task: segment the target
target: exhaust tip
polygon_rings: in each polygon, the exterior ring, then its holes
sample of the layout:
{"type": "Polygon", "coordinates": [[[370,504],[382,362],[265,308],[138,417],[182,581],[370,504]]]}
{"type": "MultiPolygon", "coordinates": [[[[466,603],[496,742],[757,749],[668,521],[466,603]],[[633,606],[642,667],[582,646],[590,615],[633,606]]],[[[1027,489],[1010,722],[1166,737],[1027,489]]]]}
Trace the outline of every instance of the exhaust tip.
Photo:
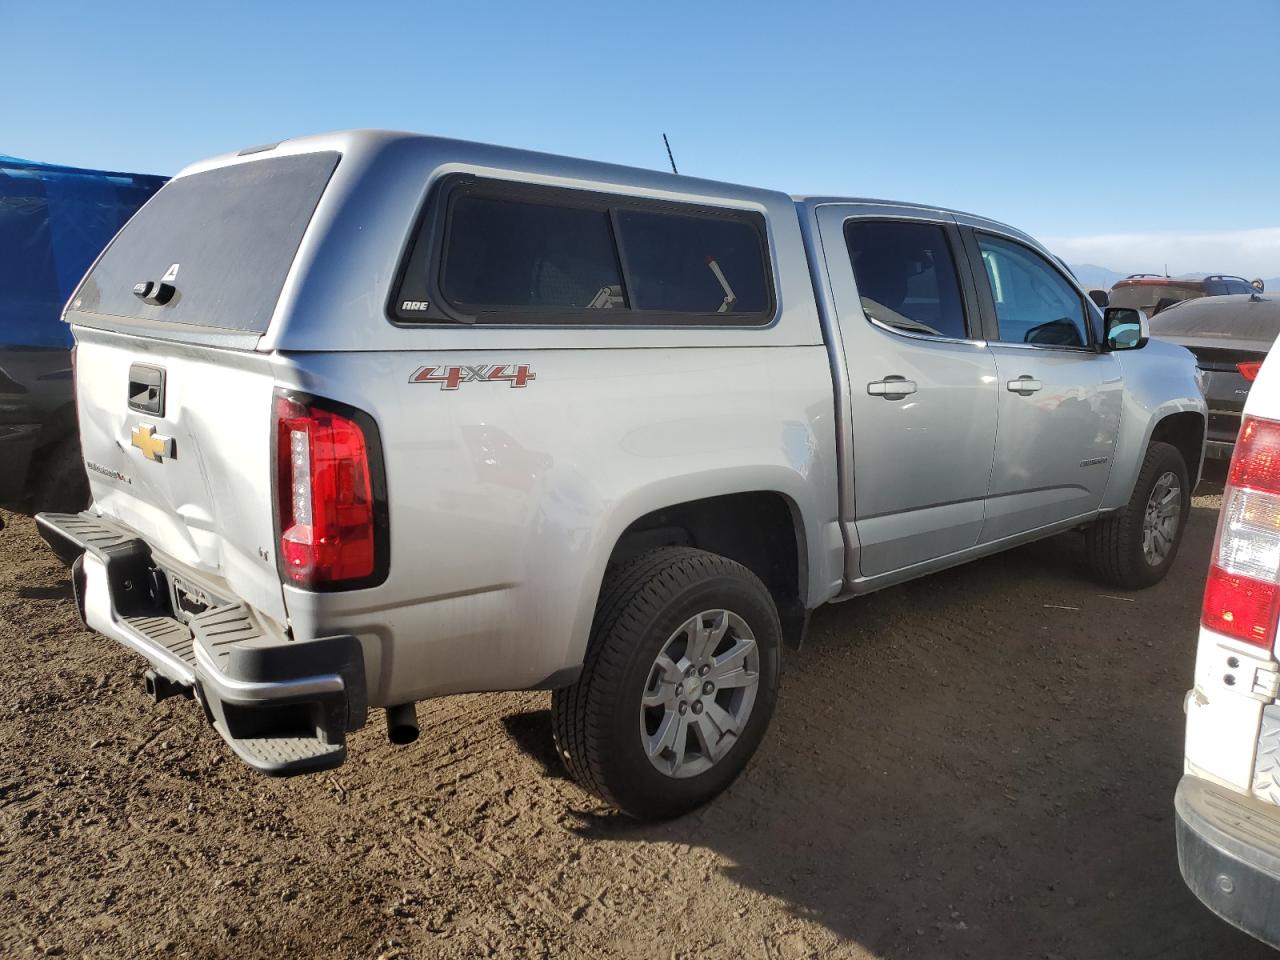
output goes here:
{"type": "Polygon", "coordinates": [[[408,745],[413,743],[419,738],[419,727],[416,715],[416,703],[408,703],[386,707],[388,737],[391,743],[397,745],[408,745]]]}

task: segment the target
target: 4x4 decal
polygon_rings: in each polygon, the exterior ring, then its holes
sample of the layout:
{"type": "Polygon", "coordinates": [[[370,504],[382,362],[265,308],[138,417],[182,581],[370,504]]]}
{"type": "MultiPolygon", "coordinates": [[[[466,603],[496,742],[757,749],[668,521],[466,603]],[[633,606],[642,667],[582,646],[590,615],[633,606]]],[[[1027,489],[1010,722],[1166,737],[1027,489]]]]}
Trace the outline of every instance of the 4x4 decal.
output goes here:
{"type": "Polygon", "coordinates": [[[409,383],[438,383],[442,390],[457,390],[462,383],[477,382],[506,382],[510,388],[524,388],[531,381],[536,379],[536,375],[527,364],[492,364],[494,365],[450,366],[424,366],[417,369],[409,379],[409,383]]]}

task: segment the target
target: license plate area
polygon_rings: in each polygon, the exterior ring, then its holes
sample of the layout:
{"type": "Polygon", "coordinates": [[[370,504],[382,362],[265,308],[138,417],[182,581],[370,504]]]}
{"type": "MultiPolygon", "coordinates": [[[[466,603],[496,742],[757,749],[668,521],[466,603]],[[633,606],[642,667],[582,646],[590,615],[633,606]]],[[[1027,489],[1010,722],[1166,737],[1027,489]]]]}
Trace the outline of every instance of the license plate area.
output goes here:
{"type": "Polygon", "coordinates": [[[215,607],[226,605],[226,601],[179,575],[168,573],[167,578],[171,607],[175,617],[185,623],[189,623],[193,618],[215,607]]]}

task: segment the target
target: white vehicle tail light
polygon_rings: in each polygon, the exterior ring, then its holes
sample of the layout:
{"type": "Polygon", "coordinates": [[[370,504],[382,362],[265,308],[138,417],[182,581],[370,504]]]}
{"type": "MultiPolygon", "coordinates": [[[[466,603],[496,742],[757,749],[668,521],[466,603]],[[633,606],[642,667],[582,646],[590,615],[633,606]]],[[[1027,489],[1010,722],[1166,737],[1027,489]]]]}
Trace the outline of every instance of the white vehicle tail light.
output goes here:
{"type": "Polygon", "coordinates": [[[385,487],[377,429],[368,414],[330,401],[280,393],[275,397],[275,472],[280,570],[286,583],[314,590],[331,590],[373,586],[386,578],[388,545],[385,487]]]}
{"type": "Polygon", "coordinates": [[[1273,646],[1280,609],[1280,422],[1246,416],[1235,447],[1220,515],[1212,563],[1207,581],[1202,612],[1202,624],[1209,629],[1268,650],[1273,646]]]}

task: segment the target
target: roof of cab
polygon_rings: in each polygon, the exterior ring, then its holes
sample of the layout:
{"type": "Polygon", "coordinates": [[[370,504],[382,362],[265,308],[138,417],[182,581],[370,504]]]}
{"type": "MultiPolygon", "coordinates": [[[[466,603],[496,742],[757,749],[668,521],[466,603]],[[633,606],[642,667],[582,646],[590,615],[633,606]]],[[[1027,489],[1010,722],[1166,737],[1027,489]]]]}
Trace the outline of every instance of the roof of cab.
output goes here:
{"type": "Polygon", "coordinates": [[[984,225],[996,230],[1030,240],[1039,246],[1038,242],[1023,231],[1006,223],[982,215],[943,206],[907,201],[897,201],[878,198],[848,197],[824,195],[795,195],[792,199],[797,205],[808,208],[814,208],[825,205],[852,205],[872,207],[882,207],[895,210],[909,210],[929,214],[942,214],[963,219],[971,225],[984,225]]]}

